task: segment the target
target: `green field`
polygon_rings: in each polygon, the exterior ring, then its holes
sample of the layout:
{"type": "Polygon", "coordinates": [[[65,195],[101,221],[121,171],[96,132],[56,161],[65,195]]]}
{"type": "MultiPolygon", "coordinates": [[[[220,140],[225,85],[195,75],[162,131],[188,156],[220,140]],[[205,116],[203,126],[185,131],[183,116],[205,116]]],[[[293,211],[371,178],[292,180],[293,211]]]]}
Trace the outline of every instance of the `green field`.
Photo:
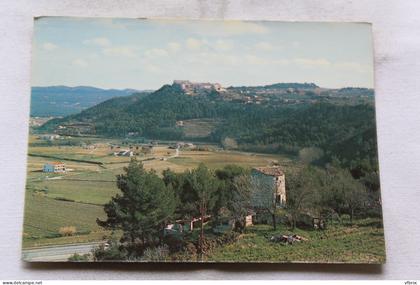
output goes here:
{"type": "Polygon", "coordinates": [[[95,218],[104,218],[105,214],[101,206],[55,200],[39,193],[33,193],[27,192],[25,202],[24,240],[23,245],[26,247],[66,243],[93,241],[98,239],[98,235],[101,237],[106,233],[96,225],[95,218]],[[75,226],[78,232],[75,236],[69,237],[57,237],[60,228],[65,226],[75,226]]]}
{"type": "MultiPolygon", "coordinates": [[[[69,170],[64,174],[48,174],[41,171],[43,164],[53,160],[48,157],[28,156],[28,165],[23,242],[23,247],[28,248],[41,246],[99,241],[111,234],[96,225],[96,218],[105,219],[103,205],[119,192],[115,182],[117,175],[122,173],[124,167],[128,165],[130,158],[114,156],[108,145],[108,140],[95,139],[96,149],[90,149],[74,146],[43,146],[29,147],[29,153],[61,158],[69,170]],[[60,227],[76,227],[76,233],[71,236],[60,236],[60,227]],[[65,159],[79,159],[86,162],[69,161],[65,159]],[[85,161],[102,162],[102,166],[85,161]]],[[[206,256],[205,261],[232,262],[238,261],[261,262],[309,262],[326,263],[330,262],[379,263],[385,261],[383,230],[377,219],[358,220],[354,226],[336,224],[323,231],[309,231],[297,229],[293,232],[307,238],[309,241],[287,245],[270,242],[269,238],[274,235],[292,233],[282,224],[275,232],[270,225],[256,225],[248,228],[237,242],[216,248],[206,256]]],[[[137,158],[143,161],[145,169],[155,169],[159,174],[167,168],[180,172],[197,167],[202,161],[210,168],[220,168],[228,164],[236,164],[245,167],[264,166],[276,161],[289,169],[302,167],[294,159],[284,156],[220,150],[216,149],[205,151],[181,150],[178,155],[164,144],[154,148],[152,153],[137,158]]],[[[31,142],[37,142],[36,138],[31,137],[31,142]]]]}
{"type": "Polygon", "coordinates": [[[367,219],[358,221],[352,226],[346,226],[335,225],[330,227],[324,231],[308,231],[296,229],[293,233],[284,226],[280,226],[275,232],[270,225],[257,225],[249,227],[246,231],[240,238],[238,242],[217,248],[207,257],[207,261],[230,262],[268,262],[335,263],[346,262],[355,263],[383,263],[385,260],[385,248],[383,236],[383,229],[380,225],[380,220],[367,219]],[[302,236],[308,239],[308,241],[300,242],[296,242],[292,245],[271,242],[269,239],[272,235],[294,233],[302,236]]]}
{"type": "Polygon", "coordinates": [[[221,122],[220,120],[210,119],[193,119],[189,120],[184,120],[182,129],[186,137],[190,137],[199,138],[208,136],[221,122]]]}
{"type": "MultiPolygon", "coordinates": [[[[95,145],[95,149],[87,149],[80,146],[48,146],[34,136],[30,136],[30,143],[37,146],[29,146],[29,153],[48,157],[28,156],[26,195],[23,244],[25,248],[43,245],[96,241],[100,240],[108,233],[97,226],[96,219],[105,217],[102,205],[108,202],[119,191],[116,185],[116,175],[121,174],[130,161],[130,157],[117,157],[113,155],[114,150],[110,149],[108,143],[118,143],[118,141],[98,138],[88,138],[95,145]],[[43,173],[42,168],[45,163],[57,160],[63,161],[69,171],[64,174],[43,173]],[[59,228],[73,225],[78,230],[75,235],[68,237],[59,237],[59,228]],[[70,161],[65,159],[79,159],[85,162],[70,161]],[[100,162],[104,165],[93,164],[85,161],[100,162]]],[[[170,168],[175,171],[180,172],[197,167],[202,162],[211,168],[219,168],[229,164],[237,164],[245,167],[264,166],[276,160],[284,165],[295,165],[292,159],[282,156],[216,150],[212,151],[203,151],[181,150],[176,158],[174,149],[168,149],[168,145],[158,145],[150,154],[138,157],[139,160],[144,160],[145,169],[155,169],[160,175],[163,170],[170,168]]]]}

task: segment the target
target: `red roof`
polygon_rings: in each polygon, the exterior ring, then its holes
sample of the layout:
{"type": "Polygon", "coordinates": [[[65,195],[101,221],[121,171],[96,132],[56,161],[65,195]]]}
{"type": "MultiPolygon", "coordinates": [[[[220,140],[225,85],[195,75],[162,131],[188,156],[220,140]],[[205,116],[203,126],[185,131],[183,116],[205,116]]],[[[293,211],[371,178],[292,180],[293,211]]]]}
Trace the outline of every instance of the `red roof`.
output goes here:
{"type": "Polygon", "coordinates": [[[62,162],[57,161],[48,163],[46,164],[57,165],[61,165],[65,164],[62,162]]]}

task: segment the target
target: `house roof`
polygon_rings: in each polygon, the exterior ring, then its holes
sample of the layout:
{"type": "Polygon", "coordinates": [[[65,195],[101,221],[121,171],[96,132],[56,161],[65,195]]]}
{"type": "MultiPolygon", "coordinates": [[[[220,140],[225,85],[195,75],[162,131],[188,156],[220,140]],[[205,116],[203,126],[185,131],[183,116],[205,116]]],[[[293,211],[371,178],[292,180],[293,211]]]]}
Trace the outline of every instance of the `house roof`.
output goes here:
{"type": "Polygon", "coordinates": [[[273,176],[280,176],[284,175],[284,173],[281,169],[280,167],[254,167],[256,168],[252,168],[255,170],[266,175],[273,176]]]}
{"type": "Polygon", "coordinates": [[[56,165],[63,165],[64,163],[63,162],[55,161],[54,162],[50,162],[45,164],[56,165]]]}

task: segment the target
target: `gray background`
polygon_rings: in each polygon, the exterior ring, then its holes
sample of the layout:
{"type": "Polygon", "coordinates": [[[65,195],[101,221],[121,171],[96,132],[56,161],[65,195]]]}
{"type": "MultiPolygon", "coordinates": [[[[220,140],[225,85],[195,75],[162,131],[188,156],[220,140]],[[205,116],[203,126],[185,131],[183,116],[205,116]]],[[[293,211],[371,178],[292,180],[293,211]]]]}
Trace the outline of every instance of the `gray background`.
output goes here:
{"type": "Polygon", "coordinates": [[[355,279],[420,279],[420,219],[418,213],[420,174],[420,1],[374,0],[332,0],[224,1],[220,0],[206,1],[181,0],[149,1],[50,0],[24,1],[2,0],[0,4],[0,228],[0,279],[87,279],[194,278],[231,279],[235,278],[300,279],[336,278],[355,279]],[[41,15],[74,16],[140,17],[166,17],[306,21],[360,21],[373,23],[376,77],[375,81],[380,165],[387,253],[387,264],[383,266],[349,265],[171,265],[118,264],[78,265],[64,264],[30,266],[20,261],[20,248],[23,211],[28,115],[29,111],[32,17],[41,15]]]}

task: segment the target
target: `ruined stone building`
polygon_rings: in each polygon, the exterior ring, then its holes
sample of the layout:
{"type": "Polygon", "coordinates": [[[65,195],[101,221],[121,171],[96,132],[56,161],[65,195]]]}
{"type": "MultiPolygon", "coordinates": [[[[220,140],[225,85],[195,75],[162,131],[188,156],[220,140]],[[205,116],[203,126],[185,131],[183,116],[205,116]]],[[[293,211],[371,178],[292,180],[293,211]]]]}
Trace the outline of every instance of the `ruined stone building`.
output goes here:
{"type": "Polygon", "coordinates": [[[285,175],[280,167],[274,166],[276,167],[261,167],[253,168],[251,174],[252,183],[254,188],[251,199],[251,205],[255,208],[279,207],[282,208],[286,206],[286,196],[285,179],[285,175]]]}

